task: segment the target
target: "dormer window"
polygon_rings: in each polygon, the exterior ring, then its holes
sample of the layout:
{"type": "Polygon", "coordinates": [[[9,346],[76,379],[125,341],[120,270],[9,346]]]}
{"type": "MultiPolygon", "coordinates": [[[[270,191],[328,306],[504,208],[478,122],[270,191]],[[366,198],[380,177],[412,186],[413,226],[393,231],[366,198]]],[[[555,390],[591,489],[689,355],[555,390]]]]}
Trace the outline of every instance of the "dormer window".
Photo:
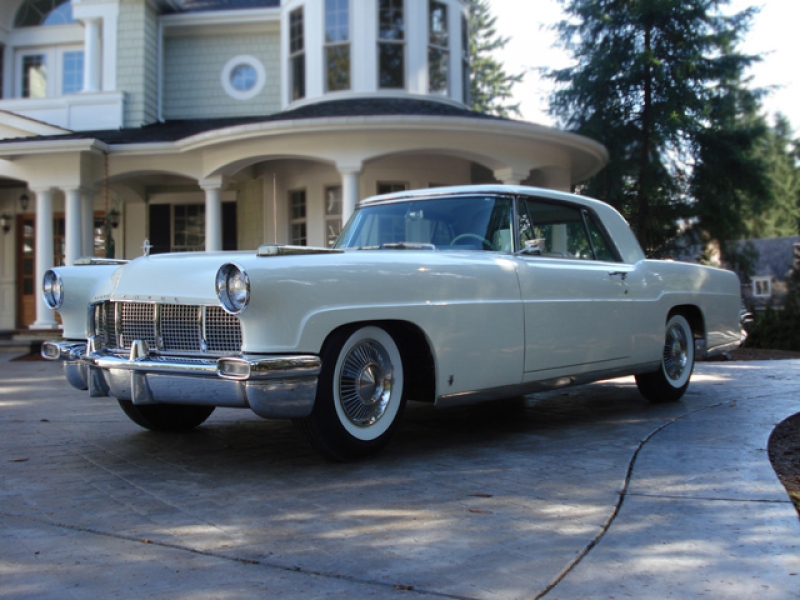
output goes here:
{"type": "Polygon", "coordinates": [[[72,8],[70,0],[28,0],[20,6],[17,12],[15,20],[15,27],[32,27],[46,25],[62,25],[75,23],[72,17],[72,8]]]}
{"type": "Polygon", "coordinates": [[[429,7],[429,43],[428,52],[429,74],[429,93],[448,95],[449,85],[449,42],[447,12],[447,7],[444,3],[431,0],[429,7]]]}
{"type": "Polygon", "coordinates": [[[290,47],[291,100],[294,101],[304,98],[306,94],[305,85],[305,55],[304,32],[304,17],[303,8],[298,8],[290,13],[289,23],[290,47]]]}
{"type": "Polygon", "coordinates": [[[379,0],[379,26],[378,35],[379,57],[379,88],[384,89],[405,89],[405,29],[404,0],[379,0]]]}
{"type": "Polygon", "coordinates": [[[350,27],[349,0],[325,0],[325,66],[327,74],[326,79],[326,92],[349,90],[351,86],[350,27]]]}

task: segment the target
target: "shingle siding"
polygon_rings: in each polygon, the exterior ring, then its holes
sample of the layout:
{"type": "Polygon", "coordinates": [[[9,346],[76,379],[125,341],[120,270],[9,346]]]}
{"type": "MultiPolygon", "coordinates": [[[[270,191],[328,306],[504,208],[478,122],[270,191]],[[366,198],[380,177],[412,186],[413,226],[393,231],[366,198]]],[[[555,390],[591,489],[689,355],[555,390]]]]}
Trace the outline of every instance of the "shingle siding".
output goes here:
{"type": "Polygon", "coordinates": [[[130,0],[120,3],[120,13],[118,23],[118,44],[117,75],[118,89],[126,93],[125,112],[124,117],[125,127],[137,127],[157,121],[158,33],[157,16],[151,8],[146,0],[130,0]]]}
{"type": "Polygon", "coordinates": [[[163,113],[165,119],[215,118],[271,114],[280,110],[280,74],[279,70],[280,40],[279,33],[265,33],[239,35],[175,36],[165,38],[164,101],[163,113]],[[266,83],[260,93],[253,98],[246,100],[234,99],[226,93],[221,84],[222,71],[228,61],[238,55],[248,55],[257,58],[264,66],[266,83]]]}

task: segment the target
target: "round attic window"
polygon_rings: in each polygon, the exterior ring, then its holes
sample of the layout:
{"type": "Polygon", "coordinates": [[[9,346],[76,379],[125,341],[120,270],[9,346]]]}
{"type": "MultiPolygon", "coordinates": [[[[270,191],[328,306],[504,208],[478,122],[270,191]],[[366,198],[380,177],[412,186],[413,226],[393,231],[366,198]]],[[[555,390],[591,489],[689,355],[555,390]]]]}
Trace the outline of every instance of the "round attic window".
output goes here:
{"type": "Polygon", "coordinates": [[[255,97],[263,88],[265,84],[265,71],[261,62],[253,56],[241,55],[230,59],[223,68],[221,75],[221,83],[223,88],[228,95],[239,100],[246,100],[255,97]]]}

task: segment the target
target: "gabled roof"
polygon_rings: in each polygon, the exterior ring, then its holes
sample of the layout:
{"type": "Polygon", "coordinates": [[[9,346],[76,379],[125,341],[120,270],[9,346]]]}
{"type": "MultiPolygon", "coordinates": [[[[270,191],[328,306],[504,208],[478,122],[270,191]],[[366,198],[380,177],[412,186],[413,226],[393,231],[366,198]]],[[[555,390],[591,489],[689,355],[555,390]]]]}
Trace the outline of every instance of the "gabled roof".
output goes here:
{"type": "MultiPolygon", "coordinates": [[[[117,145],[168,142],[172,142],[210,131],[243,124],[322,118],[383,116],[417,116],[452,117],[505,120],[441,102],[425,100],[386,98],[360,98],[316,103],[266,116],[180,120],[171,120],[138,128],[73,132],[63,135],[47,135],[13,140],[17,142],[24,141],[57,141],[95,139],[110,145],[117,145]]],[[[1,145],[12,140],[0,140],[1,145]]]]}
{"type": "Polygon", "coordinates": [[[758,253],[758,258],[754,267],[754,276],[770,276],[781,280],[785,279],[792,267],[793,261],[793,251],[794,245],[800,243],[800,235],[787,237],[758,239],[737,242],[737,246],[742,249],[747,245],[752,245],[758,253]]]}

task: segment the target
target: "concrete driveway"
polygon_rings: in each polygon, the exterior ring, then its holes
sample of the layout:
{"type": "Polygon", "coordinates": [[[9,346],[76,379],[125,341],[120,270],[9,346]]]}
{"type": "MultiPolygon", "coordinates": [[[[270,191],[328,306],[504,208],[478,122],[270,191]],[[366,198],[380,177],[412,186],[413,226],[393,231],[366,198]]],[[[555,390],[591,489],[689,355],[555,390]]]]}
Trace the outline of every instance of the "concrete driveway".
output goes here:
{"type": "Polygon", "coordinates": [[[127,419],[114,401],[75,391],[64,381],[58,364],[9,361],[11,355],[0,355],[0,595],[4,598],[365,598],[716,598],[791,598],[800,596],[800,520],[770,466],[765,446],[773,426],[800,409],[800,360],[765,363],[708,363],[699,365],[685,400],[673,405],[649,405],[639,395],[631,378],[529,397],[526,401],[438,412],[425,405],[410,405],[396,439],[380,457],[356,464],[330,464],[312,452],[290,423],[264,421],[246,411],[218,410],[205,425],[188,435],[162,435],[143,431],[127,419]]]}

